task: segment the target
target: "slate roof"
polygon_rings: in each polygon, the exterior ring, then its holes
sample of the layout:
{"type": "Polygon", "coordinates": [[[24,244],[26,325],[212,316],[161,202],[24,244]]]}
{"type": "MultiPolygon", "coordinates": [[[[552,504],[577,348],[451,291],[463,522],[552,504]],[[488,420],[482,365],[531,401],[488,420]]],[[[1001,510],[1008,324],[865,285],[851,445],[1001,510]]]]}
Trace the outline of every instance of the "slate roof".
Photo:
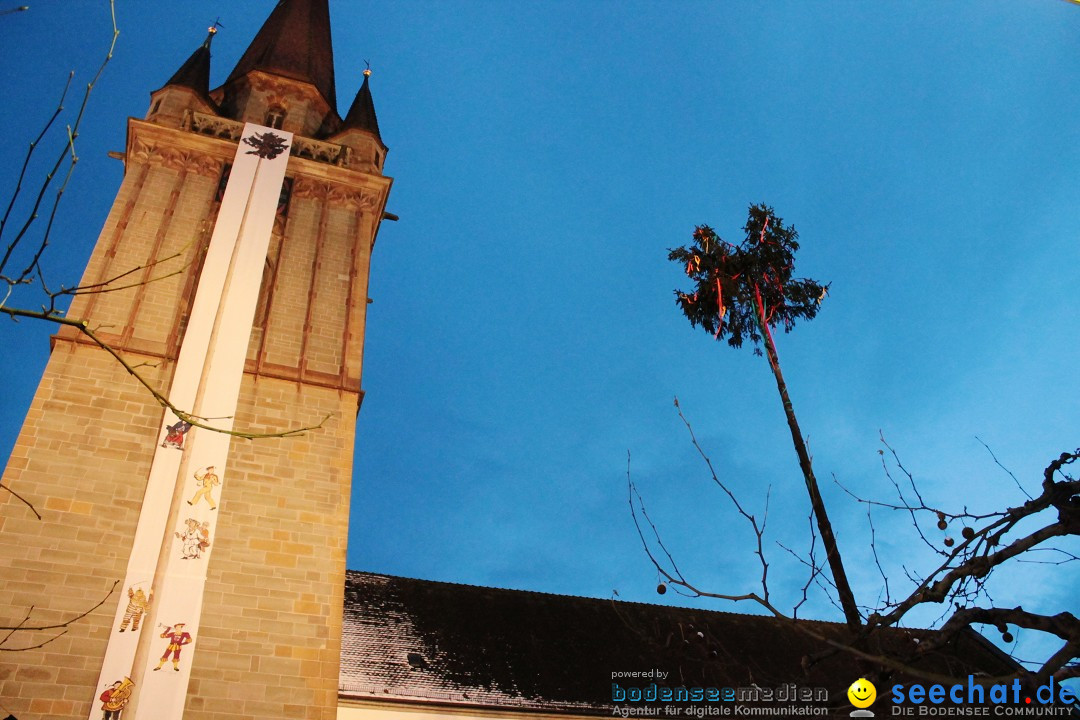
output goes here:
{"type": "Polygon", "coordinates": [[[189,88],[204,96],[208,96],[209,91],[210,63],[211,58],[210,47],[215,32],[210,32],[203,43],[181,66],[166,83],[166,86],[181,86],[189,88]]]}
{"type": "Polygon", "coordinates": [[[378,124],[373,101],[369,85],[369,76],[365,75],[363,82],[351,106],[342,123],[341,130],[353,128],[364,130],[370,132],[381,142],[378,124]]]}
{"type": "MultiPolygon", "coordinates": [[[[344,698],[386,699],[589,714],[611,714],[612,673],[659,669],[669,673],[668,686],[705,687],[777,687],[793,682],[802,687],[826,687],[832,699],[841,699],[852,681],[873,671],[849,654],[837,653],[803,670],[803,659],[823,650],[819,642],[772,618],[767,617],[452,584],[349,571],[346,581],[340,692],[344,698]]],[[[923,669],[963,677],[972,671],[998,675],[1014,672],[1016,666],[986,641],[971,632],[945,651],[920,661],[923,669]]],[[[930,631],[893,630],[880,640],[893,655],[913,649],[930,631]]],[[[840,639],[847,629],[841,624],[813,622],[814,629],[840,639]]],[[[623,684],[647,685],[649,680],[623,680],[623,684]]]]}
{"type": "Polygon", "coordinates": [[[328,0],[281,0],[261,28],[227,79],[227,84],[253,70],[261,70],[277,75],[313,84],[335,112],[337,108],[328,0]]]}

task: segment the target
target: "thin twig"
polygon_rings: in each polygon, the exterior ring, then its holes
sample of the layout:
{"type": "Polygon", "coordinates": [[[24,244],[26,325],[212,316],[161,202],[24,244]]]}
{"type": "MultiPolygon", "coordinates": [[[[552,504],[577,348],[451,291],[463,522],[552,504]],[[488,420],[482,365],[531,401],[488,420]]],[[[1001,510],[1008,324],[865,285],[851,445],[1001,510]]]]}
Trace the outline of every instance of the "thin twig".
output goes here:
{"type": "Polygon", "coordinates": [[[31,311],[18,308],[0,307],[0,312],[8,315],[13,318],[23,317],[49,321],[64,326],[75,328],[110,355],[151,394],[160,406],[171,411],[177,418],[200,428],[245,439],[294,437],[321,428],[333,415],[326,414],[319,423],[272,433],[258,433],[242,430],[230,430],[206,424],[201,417],[181,409],[175,405],[138,372],[134,366],[121,356],[117,350],[98,336],[94,330],[90,328],[86,320],[71,319],[46,311],[31,311]]]}
{"type": "Polygon", "coordinates": [[[766,497],[765,514],[760,528],[754,515],[747,512],[730,489],[720,480],[710,459],[697,440],[696,435],[691,424],[682,411],[678,398],[674,397],[674,405],[678,415],[689,433],[691,442],[704,462],[715,485],[723,491],[737,511],[750,525],[755,536],[756,544],[755,555],[757,555],[762,569],[761,577],[762,597],[769,602],[768,576],[769,565],[765,556],[763,546],[763,537],[765,524],[767,517],[769,498],[771,491],[771,485],[766,497]]]}
{"type": "Polygon", "coordinates": [[[27,277],[37,265],[48,243],[52,227],[60,202],[69,182],[78,160],[75,145],[91,94],[111,58],[112,59],[119,33],[116,23],[115,4],[110,0],[110,12],[113,30],[108,51],[97,71],[87,86],[73,124],[68,128],[66,145],[63,153],[58,157],[57,162],[40,191],[31,215],[15,240],[16,244],[37,216],[37,212],[41,199],[65,156],[70,153],[70,162],[68,170],[58,191],[40,244],[32,260],[20,275],[20,279],[27,277]]]}
{"type": "Polygon", "coordinates": [[[870,508],[868,505],[866,515],[871,534],[871,540],[870,545],[876,566],[883,581],[885,597],[885,602],[890,603],[891,599],[888,576],[886,574],[881,564],[876,545],[876,531],[873,522],[870,508]]]}
{"type": "Polygon", "coordinates": [[[11,488],[0,482],[0,488],[6,491],[25,504],[34,514],[39,521],[43,518],[38,512],[32,503],[11,488]]]}
{"type": "Polygon", "coordinates": [[[997,466],[1007,473],[1011,477],[1018,488],[1029,500],[1033,498],[1024,488],[1016,477],[1014,473],[1003,465],[998,459],[990,447],[976,435],[975,438],[987,451],[997,466]]]}
{"type": "Polygon", "coordinates": [[[0,630],[8,630],[8,634],[0,641],[0,651],[7,652],[17,652],[35,649],[51,642],[63,635],[71,624],[85,617],[103,605],[114,592],[121,580],[115,580],[107,593],[100,601],[90,608],[60,623],[36,626],[25,626],[35,606],[31,606],[23,620],[16,626],[0,626],[0,630]],[[2,646],[17,632],[34,632],[50,630],[63,629],[60,633],[36,645],[14,648],[6,648],[2,646]]]}
{"type": "MultiPolygon", "coordinates": [[[[0,222],[0,238],[5,228],[17,199],[21,192],[22,184],[34,152],[50,129],[57,118],[64,111],[64,101],[70,88],[75,71],[70,71],[57,107],[36,138],[30,144],[26,154],[17,180],[15,189],[12,194],[4,215],[0,222]]],[[[10,243],[0,264],[0,273],[2,273],[17,245],[17,241],[10,243]]]]}

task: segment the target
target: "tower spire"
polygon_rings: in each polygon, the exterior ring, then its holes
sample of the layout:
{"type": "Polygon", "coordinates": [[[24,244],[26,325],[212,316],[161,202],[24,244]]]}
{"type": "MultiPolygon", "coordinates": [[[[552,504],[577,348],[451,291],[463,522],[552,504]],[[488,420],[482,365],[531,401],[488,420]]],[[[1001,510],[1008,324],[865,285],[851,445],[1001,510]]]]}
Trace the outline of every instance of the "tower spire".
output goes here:
{"type": "Polygon", "coordinates": [[[369,84],[371,73],[370,67],[363,70],[364,80],[342,124],[341,130],[356,129],[364,130],[371,133],[381,142],[376,114],[369,84]]]}
{"type": "Polygon", "coordinates": [[[281,0],[261,28],[227,79],[226,85],[254,70],[260,70],[314,85],[332,109],[336,111],[336,98],[328,0],[281,0]]]}
{"type": "Polygon", "coordinates": [[[204,42],[181,66],[165,84],[190,88],[204,95],[208,94],[209,90],[210,64],[210,48],[212,40],[217,31],[217,23],[208,29],[208,33],[204,42]]]}

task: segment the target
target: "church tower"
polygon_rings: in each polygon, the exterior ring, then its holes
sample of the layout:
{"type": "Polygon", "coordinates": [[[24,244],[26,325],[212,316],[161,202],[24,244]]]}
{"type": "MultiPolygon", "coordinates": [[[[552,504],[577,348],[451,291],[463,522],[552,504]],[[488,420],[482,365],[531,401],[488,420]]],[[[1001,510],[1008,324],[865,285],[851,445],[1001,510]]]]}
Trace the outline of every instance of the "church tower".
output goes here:
{"type": "Polygon", "coordinates": [[[328,0],[281,0],[221,87],[209,89],[213,32],[151,97],[147,116],[128,120],[124,179],[81,282],[110,291],[77,296],[67,316],[85,320],[128,368],[74,327],[55,334],[51,355],[2,481],[35,506],[31,509],[9,493],[0,493],[0,626],[23,625],[0,648],[27,650],[0,654],[0,699],[17,720],[36,718],[148,719],[335,718],[336,711],[353,441],[358,411],[370,258],[392,181],[381,173],[387,150],[380,136],[367,72],[345,116],[337,111],[328,0]],[[139,383],[129,368],[162,393],[164,405],[139,383]]]}

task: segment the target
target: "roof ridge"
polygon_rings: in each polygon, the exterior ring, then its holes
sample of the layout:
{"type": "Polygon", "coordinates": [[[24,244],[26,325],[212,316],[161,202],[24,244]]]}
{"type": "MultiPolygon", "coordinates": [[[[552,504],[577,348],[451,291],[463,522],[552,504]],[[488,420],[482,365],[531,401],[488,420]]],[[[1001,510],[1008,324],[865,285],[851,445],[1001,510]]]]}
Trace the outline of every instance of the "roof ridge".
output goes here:
{"type": "MultiPolygon", "coordinates": [[[[759,618],[766,620],[811,623],[830,626],[847,627],[844,622],[802,618],[788,618],[774,615],[736,612],[721,610],[628,600],[616,597],[606,598],[503,587],[480,585],[476,584],[391,575],[369,571],[346,569],[346,575],[360,575],[391,580],[404,580],[413,582],[509,593],[542,597],[569,598],[597,603],[614,603],[652,608],[699,612],[732,617],[759,618]]],[[[899,629],[928,631],[924,628],[896,628],[899,629]]]]}

